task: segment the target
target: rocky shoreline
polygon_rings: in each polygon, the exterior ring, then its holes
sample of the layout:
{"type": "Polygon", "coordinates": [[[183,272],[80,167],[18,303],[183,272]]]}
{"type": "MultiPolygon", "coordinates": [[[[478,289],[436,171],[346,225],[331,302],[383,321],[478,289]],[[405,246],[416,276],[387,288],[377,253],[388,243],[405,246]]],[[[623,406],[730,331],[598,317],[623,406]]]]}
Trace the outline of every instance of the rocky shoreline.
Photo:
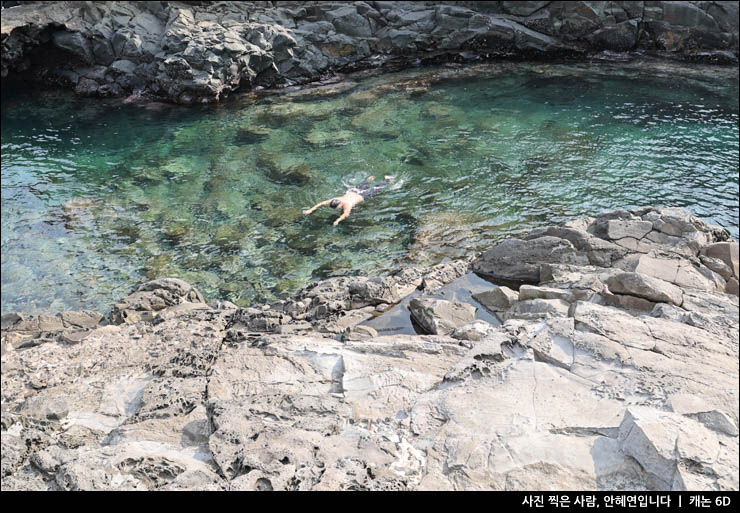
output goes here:
{"type": "Polygon", "coordinates": [[[227,302],[208,303],[196,289],[179,279],[159,279],[143,284],[104,315],[88,311],[33,316],[13,313],[2,316],[2,490],[203,489],[207,490],[358,489],[383,490],[466,489],[738,490],[738,245],[723,228],[710,225],[680,208],[646,207],[630,211],[620,210],[535,231],[520,239],[505,239],[475,258],[424,268],[406,268],[382,277],[332,278],[309,285],[294,297],[256,308],[238,308],[227,302]]]}
{"type": "Polygon", "coordinates": [[[738,64],[738,7],[736,2],[541,2],[286,2],[242,2],[28,2],[2,11],[2,76],[73,89],[78,95],[96,97],[154,98],[181,104],[218,102],[234,91],[268,87],[282,87],[330,79],[338,74],[374,68],[389,70],[434,63],[474,61],[484,59],[625,58],[652,55],[689,61],[738,64]]]}

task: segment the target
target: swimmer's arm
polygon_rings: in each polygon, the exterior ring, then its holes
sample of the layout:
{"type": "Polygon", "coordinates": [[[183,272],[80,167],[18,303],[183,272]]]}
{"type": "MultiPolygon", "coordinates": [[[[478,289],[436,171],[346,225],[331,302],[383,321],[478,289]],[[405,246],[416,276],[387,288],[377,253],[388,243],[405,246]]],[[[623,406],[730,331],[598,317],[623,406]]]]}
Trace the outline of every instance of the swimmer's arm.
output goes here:
{"type": "Polygon", "coordinates": [[[337,219],[335,221],[332,226],[337,226],[340,222],[348,217],[352,209],[352,207],[348,207],[350,208],[345,209],[342,215],[337,219]]]}
{"type": "Polygon", "coordinates": [[[329,204],[331,201],[331,199],[319,203],[314,206],[310,209],[302,211],[305,216],[306,215],[310,214],[320,207],[329,204]]]}

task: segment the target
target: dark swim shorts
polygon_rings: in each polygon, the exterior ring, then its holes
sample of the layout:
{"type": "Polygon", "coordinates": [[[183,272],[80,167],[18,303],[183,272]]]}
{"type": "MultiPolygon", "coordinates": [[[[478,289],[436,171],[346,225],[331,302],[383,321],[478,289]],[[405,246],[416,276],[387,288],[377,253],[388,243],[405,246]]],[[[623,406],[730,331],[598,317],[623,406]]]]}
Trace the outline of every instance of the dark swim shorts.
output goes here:
{"type": "Polygon", "coordinates": [[[368,199],[376,194],[390,183],[390,180],[385,179],[377,183],[374,187],[372,186],[373,182],[366,181],[356,187],[349,189],[349,191],[361,195],[364,199],[368,199]]]}

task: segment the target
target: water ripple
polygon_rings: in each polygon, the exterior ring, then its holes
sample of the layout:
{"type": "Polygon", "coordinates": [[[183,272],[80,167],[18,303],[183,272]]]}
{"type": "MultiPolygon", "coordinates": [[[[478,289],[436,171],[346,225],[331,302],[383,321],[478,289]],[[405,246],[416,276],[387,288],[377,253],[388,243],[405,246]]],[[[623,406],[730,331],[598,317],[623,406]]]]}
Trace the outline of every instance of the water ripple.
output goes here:
{"type": "Polygon", "coordinates": [[[700,68],[687,67],[670,76],[607,66],[490,65],[490,74],[432,85],[427,94],[412,98],[393,90],[393,82],[440,72],[426,69],[370,79],[349,93],[319,101],[294,103],[276,98],[241,107],[238,102],[215,109],[170,107],[156,112],[131,106],[84,101],[56,93],[2,92],[2,311],[52,309],[105,308],[139,282],[159,276],[180,276],[200,288],[209,300],[228,299],[242,305],[283,296],[318,278],[359,272],[373,273],[404,263],[431,264],[477,252],[503,237],[521,234],[534,227],[612,209],[654,204],[683,206],[738,235],[738,77],[715,67],[702,76],[700,68]],[[325,208],[305,217],[300,210],[342,192],[345,183],[357,185],[369,175],[393,174],[405,183],[399,190],[385,190],[354,210],[350,219],[333,228],[334,213],[325,208]],[[513,66],[503,73],[496,66],[513,66]]]}

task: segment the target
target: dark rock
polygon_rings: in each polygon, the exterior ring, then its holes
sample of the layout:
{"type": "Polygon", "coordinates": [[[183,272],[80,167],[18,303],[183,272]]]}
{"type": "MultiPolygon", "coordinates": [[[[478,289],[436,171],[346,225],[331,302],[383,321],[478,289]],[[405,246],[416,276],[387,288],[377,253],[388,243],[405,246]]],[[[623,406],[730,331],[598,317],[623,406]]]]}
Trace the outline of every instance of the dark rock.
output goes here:
{"type": "Polygon", "coordinates": [[[731,2],[669,2],[652,5],[636,2],[599,3],[580,2],[464,2],[464,6],[447,4],[427,5],[399,2],[388,5],[362,2],[349,4],[320,3],[294,9],[268,3],[228,4],[157,2],[153,3],[127,2],[83,4],[72,2],[35,3],[33,9],[24,5],[4,11],[2,76],[26,70],[37,63],[53,71],[44,77],[56,76],[60,86],[74,88],[80,95],[112,97],[132,94],[136,90],[182,104],[216,103],[238,88],[306,83],[328,73],[382,66],[386,60],[377,57],[390,53],[401,66],[428,57],[429,50],[446,50],[431,57],[437,61],[493,54],[516,58],[549,55],[585,55],[600,51],[665,50],[685,59],[712,62],[737,62],[738,41],[737,7],[731,2]],[[91,77],[98,85],[82,80],[81,68],[94,64],[108,68],[112,85],[91,77]],[[42,51],[37,51],[39,59],[29,59],[29,55],[49,42],[67,56],[44,63],[42,51]]]}
{"type": "Polygon", "coordinates": [[[607,291],[603,291],[599,296],[602,301],[603,299],[603,304],[620,308],[628,311],[651,312],[655,311],[655,307],[660,304],[637,296],[626,294],[613,294],[607,291]]]}
{"type": "Polygon", "coordinates": [[[81,32],[74,32],[60,31],[52,34],[52,40],[54,45],[73,54],[88,64],[92,64],[95,60],[91,49],[89,40],[81,32]]]}
{"type": "Polygon", "coordinates": [[[93,96],[97,95],[100,85],[94,80],[87,78],[82,77],[75,88],[76,93],[81,96],[93,96]]]}
{"type": "Polygon", "coordinates": [[[529,16],[552,2],[545,1],[504,1],[500,3],[502,8],[507,13],[519,16],[529,16]]]}
{"type": "Polygon", "coordinates": [[[279,156],[271,153],[263,153],[258,156],[257,165],[267,170],[267,175],[269,179],[278,183],[303,185],[310,181],[313,173],[310,167],[306,164],[286,165],[281,162],[279,156]]]}
{"type": "Polygon", "coordinates": [[[696,5],[690,2],[666,2],[662,5],[663,9],[663,20],[674,25],[690,27],[695,27],[698,29],[710,31],[717,31],[719,28],[715,19],[696,5]]]}
{"type": "Polygon", "coordinates": [[[23,322],[25,318],[24,314],[12,312],[10,313],[2,314],[1,323],[1,327],[2,331],[8,330],[23,322]]]}
{"type": "Polygon", "coordinates": [[[352,5],[347,5],[335,10],[326,12],[325,14],[328,20],[332,22],[337,31],[355,37],[368,37],[372,35],[372,31],[368,19],[360,15],[356,7],[352,5]]]}
{"type": "Polygon", "coordinates": [[[545,53],[568,52],[574,52],[576,49],[550,36],[535,31],[520,25],[516,27],[514,32],[515,36],[515,47],[520,50],[526,55],[530,53],[545,53]]]}
{"type": "Polygon", "coordinates": [[[540,265],[548,263],[583,264],[588,263],[587,257],[579,254],[569,241],[551,236],[545,236],[529,240],[507,239],[488,250],[471,263],[472,271],[494,280],[504,280],[521,283],[530,283],[537,284],[540,280],[540,265]]]}
{"type": "Polygon", "coordinates": [[[577,250],[585,253],[590,263],[597,266],[610,267],[612,263],[626,256],[628,250],[611,242],[604,240],[584,231],[573,228],[562,226],[564,227],[551,227],[540,230],[536,230],[524,239],[536,238],[542,236],[549,236],[561,238],[567,240],[572,243],[577,250]]]}
{"type": "Polygon", "coordinates": [[[611,26],[607,26],[598,30],[589,36],[589,39],[594,46],[616,51],[626,51],[632,49],[637,45],[638,31],[638,24],[637,20],[628,20],[611,26]]]}
{"type": "Polygon", "coordinates": [[[132,74],[136,69],[136,64],[129,60],[122,59],[116,61],[111,64],[110,68],[115,71],[124,74],[132,74]]]}

